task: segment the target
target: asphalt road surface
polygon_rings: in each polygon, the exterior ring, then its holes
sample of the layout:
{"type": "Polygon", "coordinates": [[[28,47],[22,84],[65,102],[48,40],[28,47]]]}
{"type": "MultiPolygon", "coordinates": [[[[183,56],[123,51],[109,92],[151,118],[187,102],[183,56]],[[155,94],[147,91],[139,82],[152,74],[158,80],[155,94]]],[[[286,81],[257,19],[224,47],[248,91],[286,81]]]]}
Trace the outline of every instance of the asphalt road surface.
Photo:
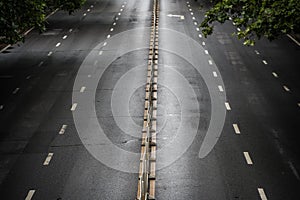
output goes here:
{"type": "MultiPolygon", "coordinates": [[[[15,200],[25,199],[56,200],[135,199],[137,193],[139,158],[140,154],[150,33],[152,1],[126,0],[88,0],[86,4],[72,15],[59,11],[48,17],[47,31],[40,34],[35,29],[26,36],[26,42],[14,45],[0,54],[0,199],[15,200]]],[[[210,6],[203,1],[160,0],[157,129],[156,187],[155,199],[195,199],[214,200],[233,199],[292,200],[300,198],[300,80],[299,45],[286,36],[272,42],[262,39],[253,47],[246,47],[230,33],[236,30],[230,21],[222,25],[216,25],[214,34],[207,38],[203,37],[198,27],[204,17],[204,11],[210,6]],[[199,10],[201,4],[204,10],[199,10]]]]}

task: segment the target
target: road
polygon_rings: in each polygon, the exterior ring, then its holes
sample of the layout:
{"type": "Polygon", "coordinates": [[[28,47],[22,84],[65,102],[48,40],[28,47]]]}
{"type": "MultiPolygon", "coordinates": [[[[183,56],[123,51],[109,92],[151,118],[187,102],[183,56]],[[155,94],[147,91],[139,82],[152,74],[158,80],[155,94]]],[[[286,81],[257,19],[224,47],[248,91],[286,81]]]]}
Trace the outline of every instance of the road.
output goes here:
{"type": "MultiPolygon", "coordinates": [[[[35,29],[26,36],[26,42],[15,45],[0,54],[0,194],[1,198],[10,200],[31,199],[55,200],[64,199],[135,199],[137,194],[139,160],[141,145],[151,21],[152,1],[124,0],[88,0],[86,4],[72,15],[59,11],[48,17],[47,31],[41,35],[35,29]]],[[[215,33],[207,39],[203,37],[198,27],[204,17],[204,11],[199,9],[202,4],[206,10],[209,6],[202,1],[160,0],[158,73],[156,178],[155,199],[218,199],[299,199],[300,177],[299,123],[300,117],[299,46],[286,36],[272,42],[262,39],[253,47],[244,47],[241,41],[230,35],[235,29],[231,22],[215,26],[215,33]]]]}

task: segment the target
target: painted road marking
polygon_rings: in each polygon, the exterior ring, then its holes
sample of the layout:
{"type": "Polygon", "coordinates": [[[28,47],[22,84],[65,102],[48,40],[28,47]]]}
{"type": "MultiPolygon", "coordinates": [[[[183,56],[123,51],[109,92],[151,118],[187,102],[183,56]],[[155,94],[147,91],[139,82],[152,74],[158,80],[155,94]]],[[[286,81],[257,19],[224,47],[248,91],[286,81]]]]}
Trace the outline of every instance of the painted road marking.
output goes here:
{"type": "Polygon", "coordinates": [[[249,154],[249,152],[243,152],[245,158],[248,165],[252,165],[253,163],[251,158],[249,154]]]}
{"type": "Polygon", "coordinates": [[[197,26],[196,31],[198,31],[199,33],[200,30],[197,26]]]}
{"type": "Polygon", "coordinates": [[[55,153],[48,153],[48,154],[43,164],[45,166],[49,165],[50,162],[54,154],[55,153]]]}
{"type": "Polygon", "coordinates": [[[73,30],[74,29],[69,29],[69,32],[72,32],[73,30]]]}
{"type": "Polygon", "coordinates": [[[220,85],[219,84],[218,88],[220,92],[223,92],[224,90],[222,86],[220,85]]]}
{"type": "Polygon", "coordinates": [[[51,56],[53,52],[51,50],[47,55],[47,56],[51,56]]]}
{"type": "Polygon", "coordinates": [[[122,5],[122,9],[123,8],[126,6],[122,5]]]}
{"type": "Polygon", "coordinates": [[[232,20],[231,16],[230,18],[229,16],[229,20],[232,20]]]}
{"type": "Polygon", "coordinates": [[[86,13],[84,13],[83,16],[86,16],[86,13]]]}
{"type": "Polygon", "coordinates": [[[122,10],[124,9],[120,9],[120,12],[124,11],[122,10]]]}
{"type": "Polygon", "coordinates": [[[205,46],[205,42],[202,42],[202,45],[205,46]]]}
{"type": "Polygon", "coordinates": [[[81,87],[80,92],[83,93],[85,91],[86,87],[82,86],[84,87],[81,87]]]}
{"type": "Polygon", "coordinates": [[[256,50],[254,50],[257,55],[261,54],[256,50]]]}
{"type": "Polygon", "coordinates": [[[63,39],[63,40],[67,38],[67,35],[64,35],[62,39],[63,39]]]}
{"type": "Polygon", "coordinates": [[[189,10],[190,11],[192,11],[191,7],[189,10]]]}
{"type": "Polygon", "coordinates": [[[102,55],[103,53],[102,49],[100,52],[99,50],[99,55],[102,55]]]}
{"type": "Polygon", "coordinates": [[[73,103],[72,108],[71,106],[71,111],[75,111],[77,106],[77,103],[73,103]]]}
{"type": "Polygon", "coordinates": [[[94,66],[96,66],[98,62],[98,60],[95,60],[94,62],[94,66]]]}
{"type": "Polygon", "coordinates": [[[241,31],[241,29],[239,28],[237,28],[237,31],[241,31]]]}
{"type": "Polygon", "coordinates": [[[300,107],[300,103],[296,104],[300,107]]]}
{"type": "Polygon", "coordinates": [[[3,110],[4,106],[5,105],[0,105],[0,110],[3,110]]]}
{"type": "Polygon", "coordinates": [[[276,78],[278,78],[278,74],[274,72],[272,72],[272,75],[276,78]]]}
{"type": "Polygon", "coordinates": [[[111,33],[114,29],[112,28],[110,29],[111,33]]]}
{"type": "Polygon", "coordinates": [[[16,94],[20,89],[21,88],[16,88],[12,93],[12,94],[16,94]]]}
{"type": "Polygon", "coordinates": [[[121,14],[119,11],[118,15],[120,16],[121,14]]]}
{"type": "Polygon", "coordinates": [[[288,33],[287,36],[299,46],[300,46],[300,43],[290,35],[288,33]]]}
{"type": "Polygon", "coordinates": [[[25,196],[25,200],[31,200],[35,192],[35,190],[29,190],[29,191],[26,197],[25,196]]]}
{"type": "Polygon", "coordinates": [[[88,75],[88,78],[92,77],[90,76],[92,75],[88,75]]]}
{"type": "Polygon", "coordinates": [[[117,22],[119,18],[117,17],[115,19],[117,22]]]}
{"type": "Polygon", "coordinates": [[[194,17],[191,18],[194,20],[196,20],[196,18],[194,17]]]}
{"type": "Polygon", "coordinates": [[[236,134],[240,134],[241,133],[239,128],[237,124],[233,124],[233,127],[236,134]]]}
{"type": "Polygon", "coordinates": [[[114,22],[113,25],[114,27],[116,24],[116,22],[114,22]]]}
{"type": "Polygon", "coordinates": [[[31,77],[31,75],[28,75],[26,78],[28,81],[31,77]]]}
{"type": "Polygon", "coordinates": [[[106,46],[107,44],[107,42],[105,42],[104,41],[103,46],[106,46]]]}
{"type": "Polygon", "coordinates": [[[208,50],[203,51],[206,52],[204,53],[208,55],[209,54],[208,50]]]}
{"type": "Polygon", "coordinates": [[[290,92],[290,90],[285,84],[283,87],[285,91],[290,92]]]}
{"type": "Polygon", "coordinates": [[[193,12],[191,12],[191,15],[193,15],[193,12]]]}
{"type": "Polygon", "coordinates": [[[216,77],[217,77],[217,72],[213,71],[213,76],[216,77]]]}
{"type": "Polygon", "coordinates": [[[194,25],[197,26],[198,25],[197,22],[194,22],[194,25]]]}
{"type": "Polygon", "coordinates": [[[258,188],[258,192],[260,196],[261,200],[267,200],[267,198],[263,188],[258,188]]]}
{"type": "Polygon", "coordinates": [[[202,35],[201,34],[197,35],[200,37],[198,38],[202,38],[202,35]]]}
{"type": "Polygon", "coordinates": [[[231,108],[229,102],[225,102],[225,106],[227,110],[231,110],[231,108]]]}
{"type": "Polygon", "coordinates": [[[209,65],[212,65],[213,64],[212,60],[208,60],[209,65]]]}
{"type": "Polygon", "coordinates": [[[109,39],[111,36],[112,35],[107,35],[107,39],[109,39]]]}
{"type": "Polygon", "coordinates": [[[87,12],[90,12],[90,9],[87,9],[87,12]]]}
{"type": "Polygon", "coordinates": [[[266,60],[261,61],[266,65],[268,64],[266,60]]]}
{"type": "Polygon", "coordinates": [[[61,44],[62,43],[58,43],[57,42],[56,47],[59,47],[61,44]]]}
{"type": "Polygon", "coordinates": [[[66,130],[67,126],[67,125],[64,124],[64,126],[63,124],[59,132],[60,135],[64,134],[66,130]]]}
{"type": "Polygon", "coordinates": [[[41,61],[38,66],[39,67],[41,67],[44,63],[45,62],[41,61]]]}
{"type": "Polygon", "coordinates": [[[190,7],[190,5],[187,6],[190,7]]]}

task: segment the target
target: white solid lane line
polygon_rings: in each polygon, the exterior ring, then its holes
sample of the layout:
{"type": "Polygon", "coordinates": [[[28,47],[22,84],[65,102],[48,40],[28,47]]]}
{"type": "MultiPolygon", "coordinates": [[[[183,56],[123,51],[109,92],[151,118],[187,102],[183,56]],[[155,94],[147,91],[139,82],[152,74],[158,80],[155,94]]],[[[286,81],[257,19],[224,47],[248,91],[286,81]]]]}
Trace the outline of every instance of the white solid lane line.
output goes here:
{"type": "Polygon", "coordinates": [[[12,94],[16,94],[20,89],[21,88],[16,88],[12,93],[12,94]]]}
{"type": "Polygon", "coordinates": [[[100,52],[99,50],[99,55],[102,55],[103,53],[102,49],[100,52]]]}
{"type": "Polygon", "coordinates": [[[283,87],[285,91],[290,92],[290,90],[285,84],[283,87]]]}
{"type": "Polygon", "coordinates": [[[220,92],[223,92],[224,90],[222,86],[220,85],[219,84],[218,88],[220,92]]]}
{"type": "Polygon", "coordinates": [[[272,75],[276,78],[278,78],[278,74],[274,72],[272,72],[272,75]]]}
{"type": "Polygon", "coordinates": [[[50,162],[54,154],[55,153],[48,153],[48,154],[43,164],[45,166],[49,165],[50,162]]]}
{"type": "Polygon", "coordinates": [[[51,50],[47,55],[47,56],[51,56],[53,52],[51,50]]]}
{"type": "Polygon", "coordinates": [[[35,190],[29,190],[29,191],[26,197],[25,196],[25,200],[31,200],[35,192],[35,190]]]}
{"type": "Polygon", "coordinates": [[[119,18],[117,17],[115,19],[117,22],[119,18]]]}
{"type": "Polygon", "coordinates": [[[121,14],[122,13],[118,13],[119,17],[121,14]]]}
{"type": "Polygon", "coordinates": [[[236,134],[240,134],[241,133],[239,128],[237,124],[233,124],[233,127],[236,134]]]}
{"type": "Polygon", "coordinates": [[[225,106],[227,110],[231,110],[231,108],[229,102],[225,102],[225,106]]]}
{"type": "Polygon", "coordinates": [[[194,17],[191,18],[194,20],[196,20],[196,18],[194,17]]]}
{"type": "Polygon", "coordinates": [[[122,10],[124,9],[120,9],[120,12],[124,11],[122,10]]]}
{"type": "Polygon", "coordinates": [[[237,28],[237,31],[241,31],[241,29],[239,28],[237,28]]]}
{"type": "Polygon", "coordinates": [[[67,126],[67,125],[64,124],[64,126],[63,124],[59,132],[60,135],[64,134],[66,130],[67,126]]]}
{"type": "Polygon", "coordinates": [[[206,52],[204,53],[208,55],[209,54],[208,50],[203,51],[206,52]]]}
{"type": "Polygon", "coordinates": [[[189,10],[190,11],[192,11],[191,7],[189,10]]]}
{"type": "Polygon", "coordinates": [[[208,60],[209,65],[212,65],[213,64],[212,60],[208,60]]]}
{"type": "Polygon", "coordinates": [[[92,5],[89,7],[93,8],[95,6],[92,5]]]}
{"type": "Polygon", "coordinates": [[[67,38],[67,35],[64,35],[62,39],[63,39],[63,40],[67,38]]]}
{"type": "Polygon", "coordinates": [[[267,200],[267,197],[265,193],[263,188],[258,188],[258,192],[260,196],[261,200],[267,200]]]}
{"type": "Polygon", "coordinates": [[[123,8],[126,6],[122,5],[122,9],[123,8]]]}
{"type": "Polygon", "coordinates": [[[300,103],[296,104],[299,106],[297,107],[300,107],[300,103]]]}
{"type": "Polygon", "coordinates": [[[249,152],[243,152],[245,158],[248,165],[252,165],[253,163],[251,158],[249,152]]]}
{"type": "Polygon", "coordinates": [[[256,50],[254,50],[257,55],[261,54],[256,50]]]}
{"type": "Polygon", "coordinates": [[[213,76],[216,77],[217,77],[217,72],[213,71],[213,76]]]}
{"type": "Polygon", "coordinates": [[[61,44],[62,43],[58,43],[57,42],[56,47],[59,47],[61,44]]]}
{"type": "Polygon", "coordinates": [[[80,92],[83,93],[85,91],[86,87],[82,86],[84,87],[81,87],[80,92]]]}
{"type": "Polygon", "coordinates": [[[77,106],[77,103],[73,103],[72,108],[71,106],[71,111],[75,111],[77,106]]]}
{"type": "Polygon", "coordinates": [[[193,12],[191,12],[191,15],[193,15],[193,12]]]}
{"type": "Polygon", "coordinates": [[[261,61],[266,65],[268,64],[266,60],[261,61]]]}
{"type": "Polygon", "coordinates": [[[88,78],[91,78],[91,75],[88,75],[88,78]]]}

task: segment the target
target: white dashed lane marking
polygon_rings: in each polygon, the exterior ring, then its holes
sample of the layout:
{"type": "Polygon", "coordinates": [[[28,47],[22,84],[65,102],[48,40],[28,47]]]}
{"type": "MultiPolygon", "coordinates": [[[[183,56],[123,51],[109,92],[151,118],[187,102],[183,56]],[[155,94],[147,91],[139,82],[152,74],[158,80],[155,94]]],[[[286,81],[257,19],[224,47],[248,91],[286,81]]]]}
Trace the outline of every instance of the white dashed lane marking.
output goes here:
{"type": "Polygon", "coordinates": [[[224,90],[222,86],[220,85],[219,84],[218,88],[220,92],[223,92],[224,90]]]}
{"type": "Polygon", "coordinates": [[[31,77],[31,75],[28,75],[26,78],[28,81],[31,77]]]}
{"type": "Polygon", "coordinates": [[[290,90],[285,84],[283,87],[285,91],[290,92],[290,90]]]}
{"type": "Polygon", "coordinates": [[[58,43],[57,42],[56,47],[59,47],[61,44],[62,43],[58,43]]]}
{"type": "Polygon", "coordinates": [[[202,45],[205,46],[206,45],[205,42],[202,42],[202,45]]]}
{"type": "Polygon", "coordinates": [[[197,35],[200,37],[198,38],[202,38],[202,35],[201,34],[197,35]]]}
{"type": "Polygon", "coordinates": [[[42,66],[44,62],[42,61],[41,61],[38,66],[39,67],[41,67],[42,66]]]}
{"type": "Polygon", "coordinates": [[[107,39],[109,39],[111,36],[112,35],[107,35],[107,39]]]}
{"type": "Polygon", "coordinates": [[[209,65],[212,65],[213,64],[212,60],[208,60],[209,65]]]}
{"type": "Polygon", "coordinates": [[[258,192],[260,196],[261,200],[267,200],[267,197],[263,188],[258,188],[258,192]]]}
{"type": "Polygon", "coordinates": [[[88,75],[88,78],[91,78],[91,75],[88,75]]]}
{"type": "Polygon", "coordinates": [[[233,127],[236,134],[240,134],[241,133],[239,128],[237,124],[233,124],[233,127]]]}
{"type": "Polygon", "coordinates": [[[111,33],[114,29],[112,28],[110,29],[111,33]]]}
{"type": "Polygon", "coordinates": [[[216,77],[217,77],[217,72],[213,71],[213,76],[216,77]]]}
{"type": "Polygon", "coordinates": [[[64,126],[63,124],[59,132],[60,135],[64,134],[66,130],[67,126],[67,125],[64,124],[64,126]]]}
{"type": "Polygon", "coordinates": [[[4,106],[5,105],[0,105],[0,110],[3,110],[4,106]]]}
{"type": "Polygon", "coordinates": [[[64,35],[62,39],[66,39],[67,37],[67,35],[64,35]]]}
{"type": "Polygon", "coordinates": [[[274,72],[272,72],[272,75],[276,78],[278,78],[278,74],[274,72]]]}
{"type": "Polygon", "coordinates": [[[252,165],[253,163],[251,158],[249,152],[243,152],[245,159],[248,165],[252,165]]]}
{"type": "Polygon", "coordinates": [[[19,88],[17,88],[11,93],[15,94],[21,89],[19,88]]]}
{"type": "Polygon", "coordinates": [[[105,42],[104,41],[103,46],[106,46],[107,44],[107,42],[105,42]]]}
{"type": "Polygon", "coordinates": [[[26,197],[25,196],[25,200],[31,200],[35,192],[35,190],[29,190],[29,191],[26,197]]]}
{"type": "Polygon", "coordinates": [[[103,53],[102,49],[100,52],[99,50],[99,55],[102,55],[103,53]]]}
{"type": "Polygon", "coordinates": [[[200,30],[197,26],[196,31],[198,31],[199,33],[200,30]]]}
{"type": "Polygon", "coordinates": [[[45,166],[49,165],[50,162],[54,154],[55,153],[48,153],[48,154],[43,164],[45,166]]]}
{"type": "Polygon", "coordinates": [[[257,55],[261,54],[256,50],[254,50],[257,55]]]}
{"type": "Polygon", "coordinates": [[[82,86],[84,87],[81,87],[80,92],[83,93],[85,91],[86,87],[82,86]]]}
{"type": "Polygon", "coordinates": [[[227,110],[231,110],[231,108],[229,102],[225,102],[225,106],[227,110]]]}
{"type": "Polygon", "coordinates": [[[266,65],[268,64],[266,60],[261,61],[266,65]]]}
{"type": "Polygon", "coordinates": [[[117,17],[115,18],[116,22],[119,18],[117,17]]]}
{"type": "Polygon", "coordinates": [[[51,50],[47,55],[47,56],[51,56],[53,52],[51,50]]]}
{"type": "Polygon", "coordinates": [[[124,11],[122,10],[124,9],[120,9],[120,12],[124,11]]]}
{"type": "Polygon", "coordinates": [[[77,103],[73,103],[72,108],[71,106],[71,111],[75,111],[77,106],[77,103]]]}
{"type": "Polygon", "coordinates": [[[204,53],[208,55],[209,54],[208,50],[203,51],[206,52],[204,53]]]}

